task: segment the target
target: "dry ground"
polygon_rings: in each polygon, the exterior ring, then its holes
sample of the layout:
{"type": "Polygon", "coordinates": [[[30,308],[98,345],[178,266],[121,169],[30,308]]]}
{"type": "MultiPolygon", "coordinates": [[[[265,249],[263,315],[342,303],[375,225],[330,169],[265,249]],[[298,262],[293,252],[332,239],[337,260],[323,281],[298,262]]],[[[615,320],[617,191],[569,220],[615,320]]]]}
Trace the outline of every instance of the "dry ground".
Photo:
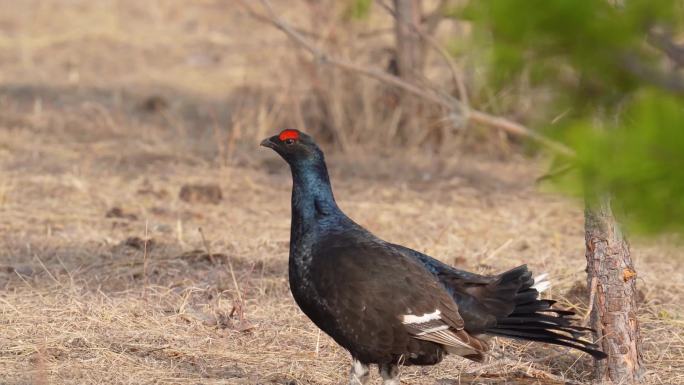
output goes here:
{"type": "MultiPolygon", "coordinates": [[[[291,298],[286,280],[290,179],[285,165],[266,149],[258,149],[256,139],[275,130],[268,108],[253,125],[235,118],[241,109],[261,108],[261,97],[243,98],[246,84],[283,89],[278,66],[268,61],[283,48],[278,36],[229,9],[225,2],[202,1],[188,7],[173,1],[137,5],[133,2],[29,1],[0,3],[0,380],[0,384],[337,384],[344,381],[349,363],[347,355],[303,317],[291,298]],[[180,201],[179,190],[186,183],[217,183],[224,197],[218,205],[180,201]],[[242,125],[243,137],[231,137],[237,121],[242,125]],[[246,31],[251,33],[250,45],[243,42],[246,31]]],[[[437,157],[405,150],[383,158],[352,149],[346,156],[331,151],[329,163],[339,204],[352,217],[382,237],[426,252],[446,262],[481,272],[495,272],[524,263],[551,274],[555,284],[549,295],[584,315],[587,305],[584,283],[582,212],[577,202],[541,191],[533,182],[543,169],[538,162],[511,156],[499,161],[486,156],[443,154],[437,157]]],[[[681,241],[674,238],[632,242],[642,294],[640,314],[649,384],[684,384],[684,274],[681,241]]],[[[498,341],[491,362],[481,366],[452,357],[434,368],[402,368],[404,383],[425,384],[458,379],[461,374],[560,377],[577,382],[588,382],[591,363],[586,357],[563,349],[498,341]]]]}

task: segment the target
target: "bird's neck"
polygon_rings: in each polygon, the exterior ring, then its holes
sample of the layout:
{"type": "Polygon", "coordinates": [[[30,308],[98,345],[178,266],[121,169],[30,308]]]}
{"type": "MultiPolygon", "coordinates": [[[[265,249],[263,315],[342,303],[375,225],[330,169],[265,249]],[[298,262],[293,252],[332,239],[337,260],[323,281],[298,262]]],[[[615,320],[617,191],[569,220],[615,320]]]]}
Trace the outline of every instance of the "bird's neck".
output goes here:
{"type": "Polygon", "coordinates": [[[327,216],[340,214],[341,212],[336,203],[333,194],[327,168],[324,161],[312,163],[292,167],[293,184],[292,197],[292,204],[293,226],[295,220],[301,222],[302,225],[313,225],[317,219],[323,218],[327,216]]]}
{"type": "MultiPolygon", "coordinates": [[[[318,237],[332,223],[336,222],[345,217],[335,202],[327,170],[323,161],[292,167],[293,184],[292,195],[292,212],[289,272],[291,277],[296,281],[306,281],[312,261],[312,250],[318,237]]],[[[299,290],[304,288],[293,288],[293,290],[299,290]]]]}

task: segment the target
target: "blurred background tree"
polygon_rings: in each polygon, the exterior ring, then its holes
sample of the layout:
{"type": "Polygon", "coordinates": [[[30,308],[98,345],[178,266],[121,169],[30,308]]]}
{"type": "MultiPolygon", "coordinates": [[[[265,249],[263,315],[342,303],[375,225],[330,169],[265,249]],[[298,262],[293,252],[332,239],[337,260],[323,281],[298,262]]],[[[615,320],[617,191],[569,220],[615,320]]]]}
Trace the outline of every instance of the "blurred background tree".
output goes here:
{"type": "Polygon", "coordinates": [[[564,191],[584,195],[586,204],[585,219],[587,270],[592,300],[592,325],[609,359],[596,365],[597,379],[623,383],[638,382],[643,372],[636,301],[635,272],[627,244],[613,215],[611,204],[620,210],[618,217],[634,231],[652,233],[684,230],[684,131],[684,78],[681,70],[684,65],[684,45],[676,42],[684,26],[684,2],[676,0],[637,0],[615,1],[571,0],[535,0],[523,2],[507,0],[470,1],[465,8],[454,14],[472,21],[478,46],[488,51],[488,81],[495,89],[527,79],[527,86],[544,90],[537,106],[541,109],[534,124],[538,129],[544,129],[572,148],[576,156],[556,157],[556,169],[567,171],[553,177],[564,191]]]}
{"type": "Polygon", "coordinates": [[[544,100],[539,102],[539,115],[532,124],[547,131],[574,149],[577,157],[558,159],[559,163],[571,161],[579,172],[566,174],[557,179],[566,190],[592,197],[609,190],[614,196],[632,230],[649,233],[684,230],[684,201],[680,200],[684,187],[684,111],[682,102],[684,95],[684,44],[675,42],[684,27],[684,3],[680,0],[635,0],[615,2],[582,0],[528,1],[523,8],[519,2],[504,0],[470,2],[461,15],[473,21],[479,46],[489,50],[489,81],[493,87],[514,83],[523,76],[529,79],[530,86],[545,90],[544,100]]]}

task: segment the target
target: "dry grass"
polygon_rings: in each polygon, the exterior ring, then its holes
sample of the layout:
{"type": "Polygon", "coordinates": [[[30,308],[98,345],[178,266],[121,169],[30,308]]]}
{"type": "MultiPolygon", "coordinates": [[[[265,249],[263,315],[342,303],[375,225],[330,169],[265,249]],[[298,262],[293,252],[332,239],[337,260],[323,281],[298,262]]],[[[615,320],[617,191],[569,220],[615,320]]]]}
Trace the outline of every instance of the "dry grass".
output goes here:
{"type": "MultiPolygon", "coordinates": [[[[307,88],[298,83],[297,61],[280,35],[237,14],[228,2],[152,2],[143,6],[133,2],[27,1],[0,5],[0,276],[0,384],[242,384],[269,383],[338,384],[346,378],[349,357],[300,313],[288,292],[286,271],[289,230],[289,171],[274,154],[257,148],[257,139],[273,132],[280,123],[297,117],[291,111],[307,88]],[[186,203],[177,197],[185,183],[218,183],[224,198],[220,205],[186,203]],[[190,251],[208,249],[214,258],[190,251]],[[106,216],[116,206],[124,215],[106,216]]],[[[582,212],[575,202],[537,190],[533,182],[542,170],[539,164],[510,154],[503,161],[476,155],[431,155],[412,149],[383,158],[349,146],[344,156],[327,145],[336,195],[344,211],[383,238],[425,251],[445,261],[476,271],[495,272],[527,262],[535,271],[550,271],[556,282],[550,294],[584,315],[587,303],[584,293],[582,212]]],[[[650,384],[684,384],[684,284],[680,240],[665,238],[633,245],[643,298],[640,315],[650,384]]],[[[404,383],[431,384],[437,380],[458,379],[462,373],[555,376],[578,382],[588,381],[591,363],[586,357],[557,348],[497,341],[491,362],[482,366],[451,357],[435,368],[402,368],[404,383]]],[[[348,130],[357,140],[368,126],[391,118],[360,115],[367,120],[348,130]]],[[[287,15],[305,19],[306,13],[288,8],[287,15]]],[[[348,113],[338,114],[344,123],[349,121],[348,113]]],[[[329,104],[346,106],[346,99],[329,104]]]]}

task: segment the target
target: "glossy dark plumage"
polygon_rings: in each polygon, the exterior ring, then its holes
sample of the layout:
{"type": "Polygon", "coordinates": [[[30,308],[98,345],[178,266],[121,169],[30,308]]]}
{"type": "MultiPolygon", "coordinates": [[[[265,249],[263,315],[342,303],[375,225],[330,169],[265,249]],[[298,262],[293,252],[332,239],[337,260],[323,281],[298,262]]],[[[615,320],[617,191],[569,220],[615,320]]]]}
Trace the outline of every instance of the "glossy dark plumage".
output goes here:
{"type": "Polygon", "coordinates": [[[295,130],[285,130],[280,134],[264,140],[261,145],[272,148],[289,163],[293,176],[291,237],[289,264],[289,279],[293,297],[306,315],[320,328],[351,353],[354,360],[350,382],[363,384],[368,378],[368,364],[378,364],[386,384],[398,384],[396,364],[429,365],[439,363],[447,352],[456,354],[481,362],[488,347],[482,337],[494,335],[573,347],[600,359],[605,356],[595,345],[579,338],[587,329],[573,324],[572,312],[553,308],[554,301],[540,299],[531,274],[524,265],[495,276],[484,276],[459,270],[411,249],[383,241],[354,222],[340,210],[334,199],[323,154],[310,136],[295,130]]]}

